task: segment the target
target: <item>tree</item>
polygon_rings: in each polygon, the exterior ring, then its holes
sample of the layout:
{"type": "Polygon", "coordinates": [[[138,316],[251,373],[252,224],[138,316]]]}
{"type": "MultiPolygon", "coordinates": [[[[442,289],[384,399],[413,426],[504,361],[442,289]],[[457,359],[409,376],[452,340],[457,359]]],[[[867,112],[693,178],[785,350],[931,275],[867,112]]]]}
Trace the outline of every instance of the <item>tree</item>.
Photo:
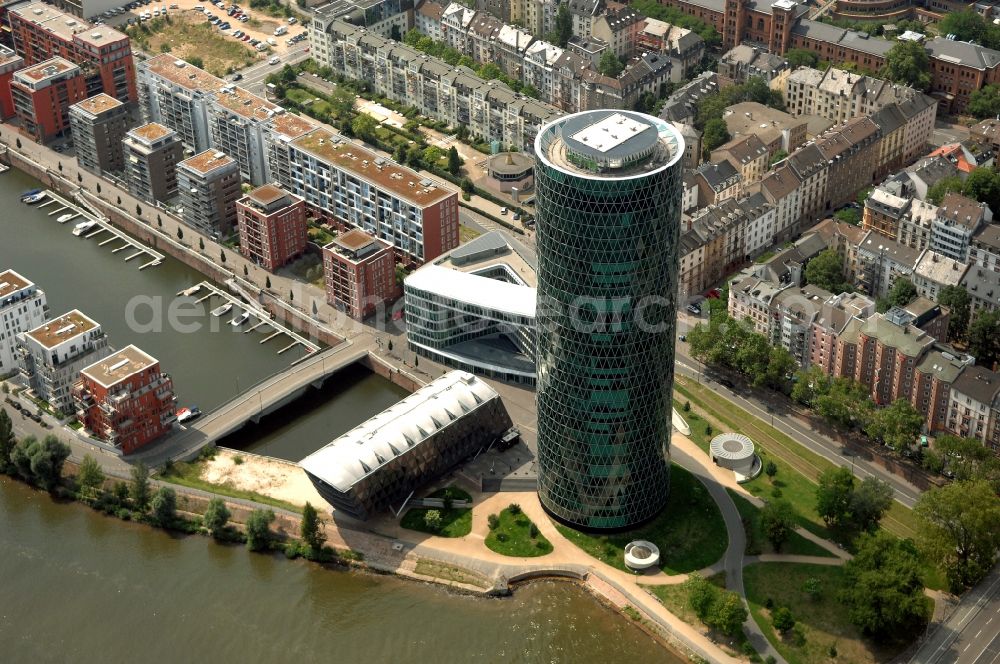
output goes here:
{"type": "Polygon", "coordinates": [[[955,11],[947,13],[938,25],[938,33],[942,35],[954,34],[956,39],[960,41],[970,41],[983,44],[987,34],[987,23],[980,15],[973,11],[967,9],[962,11],[955,11]]]}
{"type": "Polygon", "coordinates": [[[220,260],[222,264],[225,264],[227,260],[226,254],[225,254],[224,250],[220,250],[220,260]]]}
{"type": "Polygon", "coordinates": [[[177,235],[178,240],[183,240],[184,235],[183,233],[183,229],[179,226],[178,226],[176,235],[177,235]]]}
{"type": "Polygon", "coordinates": [[[141,205],[137,204],[136,207],[136,215],[138,216],[142,216],[142,209],[141,205]]]}
{"type": "Polygon", "coordinates": [[[970,299],[968,291],[964,287],[948,285],[939,290],[938,303],[942,306],[946,307],[950,310],[949,331],[949,337],[953,339],[960,339],[965,337],[968,330],[970,318],[970,299]]]}
{"type": "Polygon", "coordinates": [[[938,437],[935,443],[936,450],[947,459],[949,467],[956,481],[983,480],[989,482],[1000,495],[1000,459],[978,439],[945,435],[938,437]]]}
{"type": "Polygon", "coordinates": [[[778,472],[778,468],[776,464],[773,460],[769,460],[766,464],[764,470],[765,473],[772,482],[774,481],[774,478],[778,472]]]}
{"type": "Polygon", "coordinates": [[[440,511],[435,509],[430,509],[425,512],[424,517],[424,524],[429,531],[433,533],[439,533],[442,527],[442,516],[440,511]]]}
{"type": "Polygon", "coordinates": [[[300,534],[301,538],[310,548],[314,552],[319,552],[327,539],[321,529],[321,523],[317,511],[308,501],[303,510],[302,519],[300,525],[300,534]]]}
{"type": "Polygon", "coordinates": [[[788,157],[788,152],[782,149],[778,149],[772,156],[769,161],[769,166],[772,166],[777,163],[788,157]]]}
{"type": "Polygon", "coordinates": [[[708,620],[712,606],[716,597],[717,591],[708,580],[704,578],[698,573],[691,573],[682,586],[687,593],[689,605],[703,623],[708,620]]]}
{"type": "Polygon", "coordinates": [[[912,406],[908,399],[900,398],[887,407],[877,409],[873,412],[865,429],[867,435],[871,438],[882,442],[897,451],[901,452],[917,442],[917,438],[924,424],[924,416],[912,406]]]}
{"type": "Polygon", "coordinates": [[[624,66],[615,53],[611,49],[606,49],[599,60],[598,69],[603,75],[613,78],[617,78],[624,68],[624,66]]]}
{"type": "Polygon", "coordinates": [[[992,84],[987,85],[980,89],[973,91],[966,107],[966,112],[975,117],[981,119],[995,116],[996,109],[1000,108],[1000,85],[992,84]]]}
{"type": "Polygon", "coordinates": [[[70,447],[55,437],[49,434],[43,441],[39,441],[31,435],[17,442],[10,453],[10,461],[16,471],[24,480],[32,482],[44,490],[51,491],[59,485],[63,466],[70,453],[70,447]]]}
{"type": "Polygon", "coordinates": [[[64,168],[62,163],[60,160],[57,165],[59,171],[62,173],[64,168]]]}
{"type": "Polygon", "coordinates": [[[82,184],[83,180],[82,172],[81,174],[79,171],[77,175],[78,183],[82,184]]]}
{"type": "Polygon", "coordinates": [[[102,188],[100,183],[97,183],[96,185],[96,189],[98,194],[101,194],[102,188]]]}
{"type": "Polygon", "coordinates": [[[573,35],[573,18],[566,2],[559,4],[555,19],[555,26],[553,32],[546,36],[547,40],[555,44],[561,48],[565,48],[569,40],[573,35]]]}
{"type": "Polygon", "coordinates": [[[854,478],[849,469],[840,467],[832,469],[827,469],[819,476],[819,484],[816,490],[817,512],[828,526],[841,526],[846,525],[849,519],[852,499],[854,490],[854,478]]]}
{"type": "Polygon", "coordinates": [[[12,422],[6,410],[0,407],[0,473],[7,474],[15,470],[11,464],[10,455],[15,443],[13,433],[12,422]]]}
{"type": "Polygon", "coordinates": [[[205,246],[204,239],[201,237],[199,237],[199,249],[204,252],[205,246]]]}
{"type": "Polygon", "coordinates": [[[131,468],[131,481],[129,487],[129,495],[136,510],[144,513],[147,509],[150,497],[150,491],[149,472],[148,467],[141,461],[131,468]]]}
{"type": "Polygon", "coordinates": [[[748,612],[739,595],[735,592],[723,591],[714,603],[711,609],[709,622],[710,626],[729,636],[735,636],[742,630],[742,626],[748,617],[748,612]]]}
{"type": "Polygon", "coordinates": [[[807,282],[825,290],[837,293],[847,289],[844,273],[844,259],[835,249],[828,249],[821,252],[808,262],[805,271],[805,278],[807,282]]]}
{"type": "Polygon", "coordinates": [[[824,393],[817,394],[814,400],[814,407],[817,413],[833,426],[845,430],[851,430],[865,427],[871,416],[873,405],[866,387],[849,378],[839,377],[829,382],[829,386],[824,393]]]}
{"type": "Polygon", "coordinates": [[[889,483],[874,476],[869,476],[862,481],[853,492],[850,502],[851,522],[857,530],[871,532],[877,528],[882,518],[892,505],[893,497],[893,489],[889,483]]]}
{"type": "Polygon", "coordinates": [[[203,69],[204,67],[203,59],[199,56],[194,55],[186,58],[186,61],[193,66],[198,68],[203,69]]]}
{"type": "Polygon", "coordinates": [[[481,64],[477,71],[477,72],[480,77],[486,80],[492,80],[500,78],[503,74],[503,72],[497,64],[492,62],[481,64]]]}
{"type": "Polygon", "coordinates": [[[761,511],[761,525],[766,536],[774,548],[776,552],[780,552],[782,546],[794,531],[796,514],[794,508],[788,501],[779,499],[769,501],[761,511]]]}
{"type": "Polygon", "coordinates": [[[355,116],[351,122],[351,129],[353,134],[361,139],[369,141],[374,136],[378,126],[378,122],[368,114],[360,113],[355,116]]]}
{"type": "Polygon", "coordinates": [[[177,501],[176,492],[171,487],[160,487],[153,497],[151,502],[152,516],[156,523],[162,526],[167,526],[173,523],[176,518],[176,509],[177,501]]]}
{"type": "Polygon", "coordinates": [[[462,165],[462,161],[455,146],[451,146],[448,151],[448,161],[447,170],[453,175],[458,175],[462,165]]]}
{"type": "Polygon", "coordinates": [[[162,228],[163,227],[163,223],[161,215],[158,214],[157,217],[157,223],[158,227],[162,228]]]}
{"type": "Polygon", "coordinates": [[[350,120],[354,114],[355,96],[351,91],[341,86],[338,86],[325,97],[331,109],[331,115],[340,120],[350,120]]]}
{"type": "Polygon", "coordinates": [[[987,205],[993,210],[1000,210],[1000,173],[989,167],[978,167],[973,169],[966,179],[962,190],[965,196],[987,205]]]}
{"type": "Polygon", "coordinates": [[[840,594],[841,601],[848,606],[850,620],[866,634],[903,640],[917,631],[925,620],[927,606],[919,573],[921,562],[918,551],[911,540],[902,540],[884,532],[865,534],[858,539],[858,550],[854,558],[848,561],[844,567],[846,581],[840,594]]]}
{"type": "Polygon", "coordinates": [[[935,205],[940,205],[945,195],[950,192],[963,192],[964,181],[959,176],[949,176],[940,180],[928,189],[927,200],[935,205]]]}
{"type": "Polygon", "coordinates": [[[885,77],[894,82],[908,85],[922,91],[927,91],[931,83],[931,70],[928,56],[925,47],[922,43],[911,41],[897,41],[885,56],[885,63],[882,72],[885,77]]]}
{"type": "Polygon", "coordinates": [[[86,454],[81,463],[76,478],[80,493],[85,496],[93,496],[103,485],[105,478],[104,474],[96,460],[90,454],[86,454]]]}
{"type": "Polygon", "coordinates": [[[703,133],[703,142],[707,151],[713,150],[728,141],[730,137],[726,123],[720,118],[714,118],[706,122],[703,133]]]}
{"type": "Polygon", "coordinates": [[[968,339],[968,350],[977,360],[977,364],[987,367],[993,367],[1000,359],[1000,311],[982,311],[969,328],[968,339]]]}
{"type": "Polygon", "coordinates": [[[220,498],[212,498],[209,502],[206,510],[203,516],[203,523],[213,537],[217,538],[221,535],[225,528],[231,515],[224,501],[220,498]]]}
{"type": "Polygon", "coordinates": [[[16,148],[20,150],[22,147],[22,143],[20,138],[18,137],[15,142],[16,146],[16,148]]]}
{"type": "Polygon", "coordinates": [[[993,565],[1000,543],[1000,501],[990,484],[982,480],[960,481],[938,488],[933,488],[921,495],[914,509],[921,524],[919,531],[922,549],[934,563],[945,571],[953,591],[958,591],[967,586],[973,586],[982,579],[993,565]]]}
{"type": "Polygon", "coordinates": [[[245,525],[246,529],[246,543],[249,550],[254,551],[261,551],[267,547],[271,539],[270,525],[275,519],[275,513],[269,509],[255,509],[248,518],[245,525]]]}
{"type": "Polygon", "coordinates": [[[267,275],[265,281],[265,285],[266,289],[270,289],[271,287],[271,280],[269,275],[267,275]]]}
{"type": "Polygon", "coordinates": [[[772,617],[772,624],[777,631],[784,634],[790,631],[796,624],[793,616],[789,608],[785,607],[780,607],[773,612],[772,617]]]}
{"type": "Polygon", "coordinates": [[[243,268],[244,278],[249,277],[249,270],[248,265],[244,262],[243,268]]]}
{"type": "Polygon", "coordinates": [[[819,60],[818,55],[811,50],[800,48],[788,49],[784,56],[794,69],[801,66],[810,67],[815,67],[819,60]]]}

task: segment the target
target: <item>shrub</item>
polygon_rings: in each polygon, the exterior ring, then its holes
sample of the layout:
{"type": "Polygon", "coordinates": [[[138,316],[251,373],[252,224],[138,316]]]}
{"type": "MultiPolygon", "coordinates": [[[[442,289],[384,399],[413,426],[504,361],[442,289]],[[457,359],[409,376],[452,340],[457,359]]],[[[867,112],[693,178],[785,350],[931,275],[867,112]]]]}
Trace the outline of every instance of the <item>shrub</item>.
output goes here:
{"type": "Polygon", "coordinates": [[[496,514],[490,514],[488,517],[488,526],[490,530],[495,530],[499,525],[499,516],[496,514]]]}
{"type": "Polygon", "coordinates": [[[507,542],[509,538],[507,534],[502,532],[497,534],[496,539],[500,542],[507,542]]]}
{"type": "Polygon", "coordinates": [[[807,579],[804,583],[803,589],[814,602],[820,599],[822,591],[821,584],[818,578],[812,577],[807,579]]]}
{"type": "Polygon", "coordinates": [[[529,530],[530,536],[531,538],[535,538],[539,535],[539,530],[536,524],[532,523],[529,530]]]}
{"type": "Polygon", "coordinates": [[[772,622],[775,629],[784,634],[793,628],[796,624],[791,612],[787,607],[781,607],[772,613],[772,622]]]}
{"type": "Polygon", "coordinates": [[[241,465],[244,463],[244,459],[241,455],[238,455],[234,456],[233,461],[234,465],[241,465]]]}
{"type": "Polygon", "coordinates": [[[521,514],[521,509],[518,503],[512,503],[507,508],[509,513],[513,515],[517,515],[521,514]]]}
{"type": "Polygon", "coordinates": [[[838,652],[836,647],[835,644],[831,644],[828,650],[828,654],[830,658],[835,658],[838,656],[838,652]]]}
{"type": "Polygon", "coordinates": [[[424,523],[428,530],[434,533],[440,532],[442,525],[442,516],[440,510],[432,509],[426,511],[424,515],[424,523]]]}
{"type": "Polygon", "coordinates": [[[782,491],[780,487],[774,486],[776,487],[772,487],[771,492],[771,496],[774,498],[780,498],[782,495],[782,491]]]}
{"type": "Polygon", "coordinates": [[[685,401],[683,405],[683,411],[686,412],[690,412],[691,408],[690,403],[689,401],[685,401]]]}
{"type": "Polygon", "coordinates": [[[769,655],[764,660],[765,664],[776,664],[776,659],[773,655],[769,655]]]}

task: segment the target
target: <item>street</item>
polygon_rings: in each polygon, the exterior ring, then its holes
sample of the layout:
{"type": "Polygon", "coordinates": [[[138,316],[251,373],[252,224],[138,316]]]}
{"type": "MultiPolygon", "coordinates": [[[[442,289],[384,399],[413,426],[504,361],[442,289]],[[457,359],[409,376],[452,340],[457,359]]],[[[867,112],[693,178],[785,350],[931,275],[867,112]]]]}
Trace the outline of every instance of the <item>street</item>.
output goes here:
{"type": "Polygon", "coordinates": [[[964,141],[968,139],[970,134],[969,129],[963,125],[950,123],[940,118],[935,121],[935,126],[930,139],[930,144],[935,147],[939,147],[945,145],[964,141]]]}
{"type": "Polygon", "coordinates": [[[694,378],[710,386],[718,396],[751,413],[792,438],[801,445],[836,465],[851,468],[856,476],[863,479],[872,475],[889,482],[894,488],[896,501],[911,509],[921,494],[920,490],[907,481],[876,464],[859,457],[848,457],[842,453],[842,444],[814,431],[796,417],[783,412],[779,413],[777,408],[766,399],[751,393],[745,395],[726,388],[716,382],[702,370],[700,363],[684,353],[683,344],[679,343],[676,353],[677,372],[690,378],[694,378]]]}
{"type": "Polygon", "coordinates": [[[948,620],[929,638],[913,658],[910,664],[994,664],[1000,661],[1000,564],[979,585],[967,594],[948,620]]]}

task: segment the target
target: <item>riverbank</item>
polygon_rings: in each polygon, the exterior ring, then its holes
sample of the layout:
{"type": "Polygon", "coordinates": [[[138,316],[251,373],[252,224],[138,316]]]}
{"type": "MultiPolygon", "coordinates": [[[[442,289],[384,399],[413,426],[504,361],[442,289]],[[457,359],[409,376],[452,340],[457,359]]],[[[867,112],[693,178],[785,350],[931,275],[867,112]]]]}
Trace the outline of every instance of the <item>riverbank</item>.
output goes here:
{"type": "MultiPolygon", "coordinates": [[[[116,505],[110,506],[96,493],[85,494],[75,482],[80,468],[68,462],[63,469],[64,482],[52,493],[58,502],[79,502],[108,517],[180,535],[201,535],[212,538],[201,523],[209,500],[216,498],[223,500],[231,514],[227,533],[216,538],[220,546],[245,543],[246,522],[253,511],[262,509],[274,511],[275,519],[271,527],[272,538],[263,553],[280,554],[289,559],[303,557],[324,569],[350,569],[378,575],[387,575],[444,588],[460,595],[488,598],[511,596],[514,589],[552,580],[570,582],[583,589],[602,606],[623,616],[664,649],[663,655],[676,656],[677,651],[685,652],[683,645],[658,628],[656,622],[640,612],[612,587],[583,571],[540,569],[509,581],[503,576],[490,580],[471,570],[461,568],[454,561],[430,559],[426,553],[396,562],[373,546],[370,556],[352,548],[340,548],[345,544],[338,531],[332,532],[323,525],[323,532],[333,542],[316,555],[303,554],[307,548],[296,536],[302,519],[299,514],[244,500],[236,500],[223,495],[176,485],[153,479],[150,483],[151,496],[162,487],[174,489],[177,497],[177,519],[165,526],[156,522],[152,512],[135,509],[124,496],[124,483],[120,478],[106,477],[99,490],[104,497],[118,496],[116,505]]],[[[360,530],[347,537],[387,538],[360,530]]],[[[9,477],[28,487],[32,486],[17,477],[9,477]]]]}

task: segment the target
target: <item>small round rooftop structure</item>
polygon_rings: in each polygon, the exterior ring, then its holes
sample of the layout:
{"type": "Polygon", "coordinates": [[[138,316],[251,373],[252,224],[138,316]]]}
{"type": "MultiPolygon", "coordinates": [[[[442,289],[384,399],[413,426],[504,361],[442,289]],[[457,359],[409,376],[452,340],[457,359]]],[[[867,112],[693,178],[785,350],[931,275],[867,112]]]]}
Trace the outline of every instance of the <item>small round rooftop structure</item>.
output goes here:
{"type": "Polygon", "coordinates": [[[713,438],[710,444],[710,452],[712,460],[719,466],[733,470],[736,474],[738,482],[747,481],[760,473],[760,461],[755,452],[755,446],[751,439],[744,435],[736,433],[724,433],[713,438]]]}
{"type": "Polygon", "coordinates": [[[679,132],[669,123],[649,115],[630,111],[608,110],[596,110],[577,113],[559,119],[543,127],[536,138],[536,153],[546,164],[563,172],[586,178],[623,179],[648,175],[674,164],[683,156],[684,142],[679,132]]]}
{"type": "Polygon", "coordinates": [[[642,540],[638,540],[629,543],[625,548],[624,553],[624,561],[627,567],[633,570],[644,570],[658,565],[660,558],[660,554],[657,546],[650,542],[642,540]]]}

